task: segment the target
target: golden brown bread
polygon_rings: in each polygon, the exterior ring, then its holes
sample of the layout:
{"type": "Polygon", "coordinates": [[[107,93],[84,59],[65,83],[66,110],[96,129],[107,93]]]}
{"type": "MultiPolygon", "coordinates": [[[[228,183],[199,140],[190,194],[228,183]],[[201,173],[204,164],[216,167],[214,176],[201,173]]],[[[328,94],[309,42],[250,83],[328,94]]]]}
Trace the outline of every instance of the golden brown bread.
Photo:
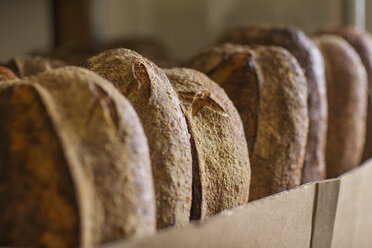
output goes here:
{"type": "Polygon", "coordinates": [[[239,115],[233,104],[224,91],[224,90],[202,73],[195,70],[183,68],[174,68],[165,70],[166,74],[179,97],[182,109],[185,114],[194,145],[193,157],[194,163],[193,174],[193,200],[191,212],[191,219],[204,219],[221,211],[230,209],[248,202],[250,179],[250,168],[248,151],[242,123],[239,115]]]}
{"type": "Polygon", "coordinates": [[[368,83],[368,92],[367,123],[366,140],[362,159],[366,160],[372,157],[372,38],[371,34],[364,30],[361,30],[351,26],[346,26],[342,27],[334,28],[317,32],[320,33],[325,33],[332,34],[340,36],[346,40],[356,51],[360,57],[362,62],[365,67],[367,73],[368,83]]]}
{"type": "Polygon", "coordinates": [[[139,115],[149,142],[153,172],[155,187],[157,207],[157,227],[161,228],[173,225],[179,226],[189,222],[192,192],[192,162],[190,141],[185,118],[183,114],[176,94],[164,73],[154,64],[137,53],[127,49],[113,49],[100,54],[87,60],[84,66],[111,81],[131,102],[139,115]]]}
{"type": "Polygon", "coordinates": [[[327,111],[326,90],[324,72],[324,66],[322,57],[319,51],[312,41],[299,29],[287,27],[253,26],[255,25],[228,30],[221,38],[220,42],[227,42],[251,45],[255,44],[262,45],[267,45],[280,46],[286,49],[294,55],[304,71],[307,80],[308,98],[309,130],[303,169],[302,183],[325,179],[325,162],[324,158],[327,124],[327,111]]]}
{"type": "Polygon", "coordinates": [[[193,58],[191,63],[193,67],[204,72],[224,89],[237,108],[242,120],[250,154],[251,172],[250,201],[298,186],[301,182],[302,171],[308,128],[307,95],[306,80],[302,71],[295,58],[288,52],[282,48],[257,46],[253,48],[239,45],[225,44],[214,48],[193,58]]]}
{"type": "Polygon", "coordinates": [[[47,58],[39,56],[24,55],[22,56],[17,56],[11,59],[5,66],[11,69],[17,76],[21,78],[35,75],[41,72],[42,72],[53,69],[62,67],[66,65],[63,61],[60,60],[47,58]]]}
{"type": "Polygon", "coordinates": [[[12,81],[6,86],[2,86],[0,92],[0,137],[0,166],[1,170],[0,185],[0,246],[78,247],[89,247],[95,244],[125,237],[146,235],[154,233],[156,220],[154,192],[149,153],[147,141],[139,119],[130,103],[107,81],[84,68],[67,67],[61,69],[53,70],[19,81],[12,81]]]}
{"type": "Polygon", "coordinates": [[[350,169],[359,165],[361,160],[365,141],[367,106],[367,95],[368,89],[367,74],[359,56],[356,52],[345,40],[338,36],[330,35],[322,35],[314,38],[315,42],[324,56],[327,87],[328,109],[328,126],[326,150],[326,169],[328,178],[333,178],[338,176],[350,169]]]}
{"type": "Polygon", "coordinates": [[[9,69],[3,66],[0,66],[0,81],[4,81],[18,79],[18,77],[9,69]]]}

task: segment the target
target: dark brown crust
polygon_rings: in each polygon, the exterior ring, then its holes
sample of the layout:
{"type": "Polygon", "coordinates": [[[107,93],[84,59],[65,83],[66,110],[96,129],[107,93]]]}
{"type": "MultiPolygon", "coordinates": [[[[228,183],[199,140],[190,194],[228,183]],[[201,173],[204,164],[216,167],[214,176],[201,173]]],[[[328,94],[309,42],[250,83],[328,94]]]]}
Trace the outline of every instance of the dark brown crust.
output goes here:
{"type": "Polygon", "coordinates": [[[220,42],[227,42],[251,45],[257,44],[262,45],[269,45],[280,46],[286,49],[294,55],[303,69],[307,79],[308,95],[309,131],[304,164],[302,183],[325,179],[325,162],[324,158],[327,123],[327,107],[323,60],[319,51],[310,39],[301,31],[295,28],[283,27],[257,26],[246,26],[248,27],[237,28],[229,30],[221,37],[220,42]]]}
{"type": "Polygon", "coordinates": [[[241,117],[244,124],[244,130],[250,154],[252,154],[254,149],[254,144],[257,132],[258,118],[257,112],[259,99],[258,84],[256,73],[253,64],[253,53],[248,50],[237,52],[238,47],[229,46],[225,46],[224,51],[226,54],[222,57],[220,62],[212,69],[206,72],[209,77],[218,81],[229,94],[233,96],[232,101],[239,112],[246,112],[241,117]]]}
{"type": "Polygon", "coordinates": [[[62,67],[66,65],[65,63],[60,60],[41,57],[39,56],[35,56],[25,55],[23,56],[18,56],[11,59],[6,66],[12,70],[18,77],[22,78],[35,75],[42,72],[53,69],[62,67]]]}
{"type": "Polygon", "coordinates": [[[362,160],[366,160],[372,157],[372,38],[371,34],[366,31],[357,29],[351,26],[347,26],[341,27],[320,31],[317,33],[326,33],[338,35],[347,40],[359,55],[366,70],[368,79],[368,97],[367,128],[366,140],[362,160]]]}
{"type": "Polygon", "coordinates": [[[359,165],[362,156],[365,140],[367,105],[367,74],[358,54],[345,40],[338,36],[330,35],[322,35],[313,39],[320,49],[324,57],[327,85],[328,106],[329,110],[327,141],[326,151],[327,177],[332,178],[337,177],[343,173],[359,165]]]}
{"type": "MultiPolygon", "coordinates": [[[[248,201],[250,181],[250,166],[247,146],[244,136],[243,126],[238,113],[234,106],[222,88],[221,88],[202,73],[191,69],[179,68],[172,68],[174,69],[165,70],[166,74],[180,99],[182,108],[188,121],[189,130],[195,143],[195,154],[197,157],[199,169],[194,173],[199,175],[201,190],[193,193],[200,196],[192,199],[201,202],[194,204],[201,207],[192,209],[192,215],[196,215],[200,214],[201,219],[211,216],[221,211],[230,209],[243,204],[248,201]]],[[[199,187],[194,187],[196,191],[199,187]]],[[[193,178],[194,181],[198,178],[193,178]]],[[[198,185],[199,182],[194,182],[198,185]]]]}
{"type": "Polygon", "coordinates": [[[11,70],[6,67],[2,66],[0,66],[0,81],[4,81],[18,79],[18,78],[11,70]]]}
{"type": "Polygon", "coordinates": [[[192,192],[192,162],[190,142],[186,121],[181,109],[177,96],[164,73],[154,64],[135,52],[125,49],[116,49],[107,51],[89,59],[84,66],[111,81],[129,100],[137,111],[145,130],[149,143],[151,155],[157,203],[157,228],[162,228],[174,225],[179,226],[189,223],[192,192]]]}
{"type": "Polygon", "coordinates": [[[0,246],[48,246],[52,244],[58,247],[77,247],[79,243],[79,213],[71,176],[68,170],[68,166],[63,154],[63,150],[42,101],[36,91],[30,86],[22,86],[10,87],[0,93],[0,113],[2,117],[0,124],[0,134],[1,138],[0,147],[1,174],[0,179],[0,206],[0,246]]]}
{"type": "MultiPolygon", "coordinates": [[[[11,99],[19,94],[29,101],[39,104],[35,111],[26,113],[24,118],[34,118],[13,131],[17,133],[12,140],[1,139],[1,147],[14,147],[18,157],[10,157],[2,166],[8,167],[23,157],[29,162],[30,169],[35,170],[33,177],[21,177],[15,182],[34,180],[35,187],[39,185],[43,187],[34,191],[22,189],[20,195],[14,195],[14,191],[1,191],[1,198],[9,197],[22,206],[27,206],[27,196],[31,197],[33,205],[40,207],[15,220],[26,225],[18,225],[18,222],[13,222],[13,234],[17,235],[27,231],[30,226],[36,230],[36,237],[28,237],[23,241],[25,245],[66,246],[80,246],[84,247],[125,237],[147,235],[155,232],[155,203],[150,161],[147,141],[139,120],[133,108],[109,82],[87,70],[75,67],[67,67],[62,69],[52,70],[21,81],[12,81],[6,86],[2,86],[1,95],[9,91],[17,93],[11,95],[11,99]],[[64,228],[78,229],[78,234],[61,237],[55,234],[56,219],[60,218],[62,223],[72,221],[66,211],[74,204],[78,207],[77,220],[64,228]],[[68,205],[52,200],[55,206],[48,200],[37,202],[45,190],[53,198],[60,199],[62,195],[54,185],[58,185],[62,192],[68,189],[73,191],[74,197],[68,205]],[[32,152],[37,149],[43,137],[49,137],[48,142],[44,143],[46,155],[40,161],[40,154],[32,152]],[[36,166],[41,172],[50,171],[45,178],[37,177],[36,166]],[[35,98],[27,99],[27,88],[36,94],[35,98]],[[50,121],[50,125],[38,126],[47,117],[50,121]],[[15,146],[18,139],[24,141],[24,146],[15,146]],[[27,156],[31,150],[35,160],[29,160],[27,156]],[[43,226],[38,226],[38,222],[30,222],[30,219],[42,222],[43,226]],[[60,217],[55,215],[58,208],[62,213],[60,217]],[[42,216],[54,212],[49,219],[42,216]],[[59,185],[58,177],[66,184],[59,185]],[[62,173],[56,171],[62,169],[68,172],[62,173]],[[70,175],[72,183],[68,183],[68,175],[70,175]],[[29,123],[34,119],[34,127],[29,123]],[[46,232],[37,232],[45,228],[46,232]],[[33,135],[31,140],[27,135],[33,135]],[[49,156],[50,160],[43,160],[49,156]],[[44,210],[51,208],[49,212],[44,210]]],[[[6,108],[7,98],[1,100],[2,117],[13,118],[6,108]]],[[[18,125],[3,123],[1,133],[5,133],[18,125]]],[[[9,156],[5,149],[0,149],[0,157],[9,156]]],[[[21,102],[15,99],[14,106],[21,108],[21,102]]],[[[23,240],[13,235],[13,240],[23,240]]],[[[6,223],[0,222],[1,227],[6,223]]]]}
{"type": "Polygon", "coordinates": [[[237,108],[241,116],[245,129],[245,134],[249,143],[253,143],[250,154],[252,173],[250,200],[256,199],[298,186],[301,180],[308,125],[306,80],[300,67],[294,57],[285,50],[278,47],[264,47],[258,46],[254,48],[228,44],[213,48],[208,52],[195,57],[191,64],[202,71],[209,72],[212,79],[225,89],[230,98],[238,104],[237,108]],[[236,84],[241,87],[240,91],[229,84],[236,84]],[[230,59],[235,66],[228,66],[230,59]],[[253,99],[245,99],[247,94],[253,99]],[[256,123],[255,126],[248,122],[256,123]],[[246,107],[251,104],[251,107],[246,107]]]}
{"type": "MultiPolygon", "coordinates": [[[[192,159],[193,163],[192,168],[192,202],[190,212],[190,220],[200,220],[202,215],[202,210],[201,206],[202,198],[202,191],[201,178],[200,171],[196,149],[195,142],[191,136],[190,140],[191,144],[192,159]]],[[[191,133],[190,128],[190,124],[188,124],[189,130],[188,128],[189,133],[191,133]]]]}

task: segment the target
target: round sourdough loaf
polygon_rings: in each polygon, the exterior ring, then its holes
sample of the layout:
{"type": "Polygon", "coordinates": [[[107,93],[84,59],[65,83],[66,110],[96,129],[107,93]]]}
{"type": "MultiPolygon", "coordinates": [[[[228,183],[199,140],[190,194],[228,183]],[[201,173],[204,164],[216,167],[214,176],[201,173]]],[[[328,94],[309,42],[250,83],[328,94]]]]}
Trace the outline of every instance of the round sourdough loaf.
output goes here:
{"type": "Polygon", "coordinates": [[[303,69],[307,80],[308,98],[309,131],[308,136],[303,170],[302,183],[325,179],[325,163],[324,157],[327,126],[327,109],[326,90],[324,72],[324,63],[321,55],[319,51],[312,41],[299,29],[287,27],[279,27],[261,26],[250,26],[228,30],[221,38],[219,42],[228,42],[240,44],[252,45],[256,44],[261,45],[267,45],[280,46],[286,49],[295,56],[298,62],[303,69]]]}
{"type": "Polygon", "coordinates": [[[9,80],[18,79],[18,77],[9,69],[3,66],[0,66],[0,81],[5,81],[9,80]]]}
{"type": "Polygon", "coordinates": [[[248,202],[250,179],[250,167],[248,151],[242,123],[239,115],[233,104],[224,91],[224,90],[202,73],[191,69],[178,68],[164,70],[176,92],[181,102],[181,106],[187,120],[189,131],[192,137],[193,161],[193,194],[191,214],[191,219],[204,219],[221,211],[230,209],[248,202]]]}
{"type": "Polygon", "coordinates": [[[54,70],[19,81],[13,81],[0,89],[0,166],[1,170],[0,185],[1,212],[0,219],[0,246],[79,247],[89,247],[96,244],[131,236],[140,236],[154,233],[156,220],[154,191],[148,145],[146,138],[138,117],[130,103],[108,82],[94,73],[82,68],[68,67],[54,70]]]}
{"type": "Polygon", "coordinates": [[[223,88],[233,102],[241,116],[249,150],[252,173],[249,199],[252,200],[267,196],[300,185],[301,181],[308,126],[307,95],[306,80],[302,71],[295,58],[287,51],[278,47],[271,47],[257,46],[253,48],[237,45],[223,44],[193,58],[191,63],[193,67],[202,71],[223,88]]]}
{"type": "Polygon", "coordinates": [[[366,140],[362,159],[366,160],[372,157],[372,38],[371,34],[363,30],[361,30],[351,26],[345,26],[321,31],[317,33],[333,34],[340,36],[346,40],[357,52],[365,68],[367,74],[368,82],[368,92],[367,123],[366,140]]]}
{"type": "Polygon", "coordinates": [[[359,165],[361,160],[365,141],[368,89],[367,74],[359,56],[356,52],[345,40],[340,37],[332,35],[323,35],[313,38],[322,53],[325,63],[328,105],[328,126],[326,152],[326,169],[328,178],[333,178],[338,176],[350,169],[359,165]]]}
{"type": "Polygon", "coordinates": [[[43,72],[49,70],[66,66],[66,64],[60,60],[47,58],[39,56],[24,55],[22,56],[17,56],[11,59],[5,66],[11,69],[17,76],[21,78],[35,75],[41,72],[43,72]]]}
{"type": "Polygon", "coordinates": [[[173,225],[179,226],[189,222],[192,196],[192,160],[190,140],[185,117],[181,109],[179,100],[176,94],[164,73],[154,64],[137,53],[127,49],[114,49],[102,53],[87,60],[84,66],[111,81],[131,102],[139,115],[149,142],[155,187],[157,212],[157,227],[161,228],[173,225]]]}

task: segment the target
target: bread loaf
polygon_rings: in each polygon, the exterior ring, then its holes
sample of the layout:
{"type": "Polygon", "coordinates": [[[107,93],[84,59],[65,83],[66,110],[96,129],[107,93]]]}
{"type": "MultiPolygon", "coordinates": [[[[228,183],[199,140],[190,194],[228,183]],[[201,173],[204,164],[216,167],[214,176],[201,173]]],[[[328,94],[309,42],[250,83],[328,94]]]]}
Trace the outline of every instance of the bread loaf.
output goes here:
{"type": "Polygon", "coordinates": [[[84,66],[111,81],[131,102],[139,115],[149,142],[156,195],[157,213],[157,227],[161,228],[173,225],[179,226],[189,222],[192,192],[192,162],[190,141],[185,117],[182,112],[177,96],[164,73],[154,64],[137,53],[126,49],[114,49],[102,53],[87,60],[84,66]]]}
{"type": "Polygon", "coordinates": [[[368,96],[367,125],[366,140],[362,159],[366,160],[372,157],[372,36],[368,32],[356,28],[351,26],[344,26],[346,27],[341,27],[320,31],[317,33],[325,33],[332,34],[340,36],[346,40],[356,51],[360,57],[362,62],[365,67],[367,73],[368,83],[368,96]]]}
{"type": "Polygon", "coordinates": [[[336,177],[350,169],[359,165],[362,156],[365,140],[368,84],[366,72],[358,54],[345,40],[340,37],[332,35],[322,35],[314,38],[314,40],[324,56],[327,87],[328,109],[328,126],[326,152],[327,177],[330,178],[336,177]]]}
{"type": "Polygon", "coordinates": [[[303,169],[302,183],[313,181],[321,180],[325,178],[325,162],[324,158],[326,134],[327,114],[326,88],[324,74],[324,65],[322,57],[319,51],[312,41],[301,31],[295,28],[283,27],[257,26],[246,26],[248,27],[237,28],[229,30],[221,37],[220,42],[227,42],[251,45],[255,44],[280,46],[286,49],[294,55],[304,71],[307,80],[308,98],[309,130],[303,169]]]}
{"type": "Polygon", "coordinates": [[[21,56],[17,56],[10,60],[5,66],[6,66],[12,70],[17,76],[21,78],[35,75],[39,73],[44,71],[62,67],[66,65],[65,63],[59,60],[55,59],[51,59],[38,56],[25,55],[21,56]]]}
{"type": "Polygon", "coordinates": [[[10,80],[17,79],[17,76],[9,69],[3,66],[0,66],[0,81],[5,81],[10,80]]]}
{"type": "Polygon", "coordinates": [[[132,236],[140,236],[155,233],[155,201],[149,154],[146,138],[138,117],[128,101],[107,81],[86,69],[71,67],[52,70],[21,81],[13,81],[0,89],[0,166],[1,170],[0,183],[0,246],[67,247],[90,247],[95,244],[132,236]]]}
{"type": "Polygon", "coordinates": [[[164,70],[176,92],[181,102],[181,106],[187,120],[189,132],[191,133],[193,146],[193,199],[191,213],[191,219],[204,219],[221,211],[230,209],[248,202],[250,179],[250,168],[248,151],[241,120],[239,115],[233,104],[224,91],[206,76],[200,72],[190,69],[178,68],[164,70]]]}
{"type": "Polygon", "coordinates": [[[287,51],[278,47],[267,47],[259,46],[252,48],[244,46],[225,44],[194,57],[191,61],[193,67],[204,72],[224,89],[237,108],[242,120],[250,154],[251,172],[250,201],[298,186],[301,182],[302,171],[308,128],[307,95],[306,80],[302,71],[295,58],[287,51]]]}

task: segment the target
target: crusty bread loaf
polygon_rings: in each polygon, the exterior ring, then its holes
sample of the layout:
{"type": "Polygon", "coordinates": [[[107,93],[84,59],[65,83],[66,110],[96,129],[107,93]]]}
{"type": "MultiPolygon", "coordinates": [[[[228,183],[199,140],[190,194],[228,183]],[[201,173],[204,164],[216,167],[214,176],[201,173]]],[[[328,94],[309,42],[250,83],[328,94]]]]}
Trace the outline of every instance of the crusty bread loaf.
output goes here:
{"type": "Polygon", "coordinates": [[[18,77],[9,69],[3,66],[0,66],[0,81],[5,81],[9,80],[18,79],[18,77]]]}
{"type": "Polygon", "coordinates": [[[90,247],[94,244],[131,236],[139,236],[154,233],[156,220],[154,192],[149,153],[147,141],[139,119],[130,103],[107,81],[84,68],[67,67],[61,69],[53,70],[19,81],[12,81],[6,86],[2,86],[0,92],[0,166],[1,170],[0,185],[0,246],[74,247],[90,247]]]}
{"type": "Polygon", "coordinates": [[[325,83],[323,59],[318,49],[313,43],[302,31],[295,28],[283,27],[257,26],[246,26],[248,27],[237,28],[229,30],[221,37],[220,42],[227,42],[251,45],[255,44],[280,46],[286,49],[294,55],[304,71],[307,80],[308,98],[309,130],[304,163],[302,182],[305,183],[312,181],[321,180],[325,178],[325,167],[324,158],[326,134],[327,114],[326,88],[325,83]]]}
{"type": "Polygon", "coordinates": [[[350,169],[359,165],[361,160],[365,141],[368,85],[366,72],[359,56],[356,52],[345,40],[340,37],[332,35],[322,35],[314,38],[314,40],[324,56],[327,87],[328,109],[328,126],[326,152],[326,163],[327,177],[330,178],[336,177],[350,169]]]}
{"type": "Polygon", "coordinates": [[[5,66],[6,66],[12,70],[17,76],[21,78],[35,75],[41,72],[42,72],[53,69],[62,67],[66,65],[63,61],[60,60],[47,58],[39,56],[24,55],[22,56],[17,56],[11,59],[5,66]]]}
{"type": "Polygon", "coordinates": [[[189,222],[192,192],[192,165],[191,148],[185,116],[183,114],[176,94],[164,73],[154,64],[137,53],[127,49],[114,49],[102,53],[86,61],[84,66],[111,81],[131,102],[139,115],[149,142],[152,164],[155,187],[157,207],[157,227],[161,228],[173,225],[179,226],[189,222]]]}
{"type": "Polygon", "coordinates": [[[250,201],[298,186],[301,182],[302,171],[308,128],[307,95],[306,80],[302,71],[295,58],[288,52],[282,48],[257,46],[253,48],[237,45],[225,44],[194,57],[191,62],[192,66],[204,72],[224,89],[237,108],[242,119],[249,150],[252,173],[251,172],[250,201]]]}
{"type": "Polygon", "coordinates": [[[202,73],[195,70],[182,68],[172,68],[165,71],[181,102],[181,106],[187,120],[189,131],[191,134],[194,145],[192,145],[194,166],[193,171],[193,199],[191,213],[191,219],[204,219],[221,211],[230,209],[248,202],[250,179],[250,168],[248,151],[242,123],[239,114],[233,104],[224,91],[224,90],[202,73]]]}
{"type": "Polygon", "coordinates": [[[368,96],[367,125],[366,140],[362,159],[366,160],[372,157],[372,38],[371,34],[366,31],[358,29],[354,27],[350,26],[344,26],[346,27],[341,27],[320,31],[317,33],[326,33],[331,34],[338,35],[345,39],[356,51],[360,57],[362,62],[365,67],[367,73],[368,83],[368,96]]]}

